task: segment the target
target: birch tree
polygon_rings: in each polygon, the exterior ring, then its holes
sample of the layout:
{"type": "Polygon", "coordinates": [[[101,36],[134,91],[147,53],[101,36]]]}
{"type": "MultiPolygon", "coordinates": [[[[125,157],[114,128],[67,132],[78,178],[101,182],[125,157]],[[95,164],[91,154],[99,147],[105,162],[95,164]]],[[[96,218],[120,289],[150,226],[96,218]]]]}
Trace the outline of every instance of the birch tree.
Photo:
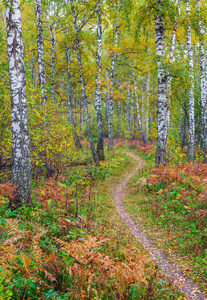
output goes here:
{"type": "Polygon", "coordinates": [[[24,203],[31,203],[31,167],[30,156],[29,135],[27,119],[27,110],[26,87],[25,75],[23,57],[23,51],[22,34],[21,21],[20,0],[8,0],[7,3],[6,17],[7,31],[7,43],[9,66],[10,79],[11,101],[12,136],[12,181],[13,185],[17,185],[17,194],[14,200],[14,205],[18,206],[24,203]]]}
{"type": "Polygon", "coordinates": [[[98,137],[97,149],[97,153],[99,158],[99,160],[104,160],[104,134],[103,121],[101,109],[101,73],[102,69],[101,64],[102,44],[102,34],[101,13],[101,5],[102,4],[98,3],[96,12],[97,16],[97,45],[96,66],[97,70],[96,79],[96,98],[95,105],[97,121],[98,137]]]}
{"type": "Polygon", "coordinates": [[[51,51],[51,98],[54,102],[55,98],[55,55],[56,37],[56,19],[55,21],[51,23],[51,15],[50,11],[52,7],[50,8],[49,6],[49,12],[47,16],[46,14],[46,18],[48,25],[50,35],[51,51]]]}
{"type": "Polygon", "coordinates": [[[75,144],[76,147],[80,149],[82,149],[81,143],[76,130],[73,115],[72,98],[71,81],[71,52],[68,46],[66,46],[66,51],[65,49],[66,54],[67,70],[67,91],[68,109],[68,119],[73,129],[73,137],[75,144]]]}
{"type": "Polygon", "coordinates": [[[137,118],[140,132],[141,133],[142,139],[144,139],[143,134],[143,127],[141,118],[140,109],[139,101],[138,97],[137,86],[137,79],[134,71],[133,70],[134,84],[135,97],[136,101],[137,114],[137,118]]]}
{"type": "MultiPolygon", "coordinates": [[[[175,23],[173,29],[173,33],[172,33],[170,49],[169,61],[170,65],[174,60],[175,44],[176,40],[177,26],[178,22],[178,18],[180,11],[181,0],[177,0],[177,15],[175,21],[175,23]]],[[[172,74],[170,74],[168,75],[167,84],[167,94],[168,106],[170,107],[171,90],[172,80],[172,74]]],[[[170,109],[168,109],[167,114],[167,131],[169,134],[170,126],[170,109]]]]}
{"type": "Polygon", "coordinates": [[[143,139],[144,143],[148,143],[149,127],[149,108],[150,92],[150,74],[147,74],[146,79],[146,99],[144,115],[145,129],[143,135],[143,139]]]}
{"type": "Polygon", "coordinates": [[[41,6],[41,0],[35,0],[36,2],[36,10],[37,28],[37,41],[38,59],[39,78],[39,80],[41,91],[41,96],[44,103],[47,99],[46,90],[45,91],[46,85],[45,66],[44,57],[44,53],[43,34],[42,13],[41,6]]]}
{"type": "Polygon", "coordinates": [[[130,80],[128,80],[128,84],[127,95],[127,112],[126,110],[127,116],[127,130],[129,134],[130,130],[130,80]]]}
{"type": "Polygon", "coordinates": [[[200,48],[199,46],[200,60],[200,64],[201,84],[201,108],[202,112],[201,121],[202,138],[204,157],[204,162],[207,163],[207,72],[205,75],[205,59],[204,54],[205,56],[204,45],[204,32],[201,20],[200,4],[200,0],[197,0],[197,12],[198,16],[199,34],[200,48]]]}
{"type": "MultiPolygon", "coordinates": [[[[73,111],[72,98],[71,79],[71,69],[72,51],[67,43],[65,45],[65,53],[67,68],[67,94],[68,114],[68,119],[72,127],[73,138],[75,143],[75,145],[78,149],[82,149],[82,146],[79,137],[77,133],[76,126],[74,120],[73,111]]],[[[61,32],[66,36],[68,35],[69,29],[67,25],[66,25],[64,30],[63,27],[58,16],[57,11],[55,11],[57,21],[58,21],[61,32]]],[[[81,99],[80,101],[80,124],[83,123],[82,112],[82,108],[81,99]]],[[[67,10],[67,4],[65,1],[64,5],[67,10]]]]}
{"type": "MultiPolygon", "coordinates": [[[[117,52],[115,49],[111,62],[111,70],[110,77],[111,89],[109,93],[108,94],[108,99],[107,103],[108,109],[108,140],[109,138],[108,146],[108,150],[112,150],[113,148],[113,90],[114,82],[115,68],[115,64],[117,56],[117,52]]],[[[117,17],[115,22],[114,39],[114,46],[117,47],[118,43],[118,34],[119,22],[119,18],[117,17]]]]}
{"type": "Polygon", "coordinates": [[[167,136],[167,114],[168,110],[167,99],[167,80],[165,62],[165,32],[164,23],[163,8],[165,3],[164,0],[157,0],[158,9],[155,29],[156,33],[156,47],[157,53],[158,75],[158,135],[157,139],[156,158],[156,164],[158,165],[162,164],[165,165],[166,161],[167,136]]]}
{"type": "Polygon", "coordinates": [[[189,73],[190,81],[189,100],[189,134],[188,153],[188,161],[193,163],[194,159],[194,152],[195,132],[195,125],[194,106],[194,85],[193,66],[193,54],[191,36],[191,32],[190,15],[191,13],[190,0],[186,1],[186,11],[188,20],[187,33],[187,45],[189,64],[189,73]]]}
{"type": "Polygon", "coordinates": [[[95,148],[92,136],[90,121],[89,116],[87,101],[85,85],[85,80],[84,80],[82,63],[80,47],[79,35],[79,31],[77,21],[76,12],[75,14],[74,0],[70,0],[71,7],[75,32],[75,41],[76,47],[77,57],[79,68],[80,77],[82,94],[83,103],[85,115],[87,129],[90,145],[94,161],[97,166],[99,166],[99,160],[96,149],[95,148]]]}
{"type": "MultiPolygon", "coordinates": [[[[117,105],[117,116],[118,120],[117,129],[117,139],[120,139],[121,137],[121,101],[119,97],[117,105]]],[[[120,92],[120,80],[118,83],[118,89],[120,92]]]]}

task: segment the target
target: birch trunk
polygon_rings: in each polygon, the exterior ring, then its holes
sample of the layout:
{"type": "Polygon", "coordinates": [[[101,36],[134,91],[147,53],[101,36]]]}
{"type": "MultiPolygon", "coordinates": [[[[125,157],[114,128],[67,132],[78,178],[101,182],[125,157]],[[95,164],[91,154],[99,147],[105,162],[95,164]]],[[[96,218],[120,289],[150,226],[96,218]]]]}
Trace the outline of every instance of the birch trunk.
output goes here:
{"type": "Polygon", "coordinates": [[[198,87],[201,89],[200,80],[199,64],[200,49],[200,45],[199,44],[201,43],[196,43],[194,46],[195,55],[196,67],[196,78],[198,87]],[[198,50],[199,48],[199,52],[198,50]]]}
{"type": "Polygon", "coordinates": [[[121,137],[121,110],[120,99],[119,102],[117,106],[118,115],[118,119],[117,132],[117,139],[120,139],[121,137]]]}
{"type": "Polygon", "coordinates": [[[146,100],[144,116],[145,127],[144,136],[143,135],[144,139],[144,143],[148,143],[149,127],[149,106],[150,90],[150,76],[151,75],[147,74],[146,83],[146,98],[147,96],[146,100]]]}
{"type": "Polygon", "coordinates": [[[135,141],[136,137],[137,127],[137,123],[136,108],[136,104],[134,104],[133,109],[133,125],[134,123],[133,132],[133,138],[135,141]]]}
{"type": "Polygon", "coordinates": [[[98,166],[100,165],[98,157],[94,144],[92,136],[91,128],[88,110],[87,100],[86,96],[85,83],[83,75],[83,71],[82,64],[80,46],[79,37],[79,33],[76,16],[74,4],[74,0],[70,0],[72,13],[73,17],[73,22],[76,36],[75,39],[77,55],[77,58],[79,67],[81,86],[82,94],[84,110],[85,114],[86,123],[89,140],[92,153],[95,164],[98,166]]]}
{"type": "Polygon", "coordinates": [[[80,149],[82,149],[81,143],[76,130],[74,121],[73,116],[72,98],[71,81],[71,55],[69,55],[69,49],[66,45],[66,53],[67,71],[67,90],[68,108],[68,119],[71,125],[72,125],[73,131],[73,137],[75,144],[76,147],[80,149]]]}
{"type": "Polygon", "coordinates": [[[184,121],[183,128],[182,137],[182,141],[181,145],[182,149],[185,147],[186,143],[187,129],[187,117],[185,113],[184,114],[184,121]]]}
{"type": "Polygon", "coordinates": [[[108,112],[107,103],[106,101],[105,110],[105,115],[107,123],[108,123],[108,112]]]}
{"type": "Polygon", "coordinates": [[[201,116],[201,123],[202,137],[202,141],[204,156],[204,163],[207,163],[207,72],[205,75],[205,67],[204,48],[204,32],[201,21],[200,2],[200,0],[197,0],[197,10],[198,14],[199,30],[200,50],[199,49],[200,55],[200,63],[201,83],[201,107],[202,111],[201,116]]]}
{"type": "MultiPolygon", "coordinates": [[[[177,15],[175,22],[171,39],[170,56],[170,64],[173,62],[174,58],[175,45],[176,39],[177,25],[178,17],[177,15]]],[[[168,107],[170,107],[171,99],[171,92],[172,78],[171,74],[169,74],[167,82],[167,93],[168,107]]],[[[168,109],[167,114],[167,132],[169,135],[170,127],[170,109],[168,109]]],[[[177,6],[178,16],[180,12],[180,10],[181,0],[177,0],[177,6]]]]}
{"type": "MultiPolygon", "coordinates": [[[[108,140],[109,138],[108,146],[108,150],[112,150],[113,148],[113,90],[114,80],[115,68],[115,64],[117,56],[117,54],[116,49],[112,57],[111,66],[111,74],[110,78],[111,82],[111,91],[109,92],[108,101],[108,140]]],[[[118,33],[119,23],[119,19],[117,18],[115,25],[114,40],[114,44],[116,48],[118,44],[118,33]]]]}
{"type": "Polygon", "coordinates": [[[157,52],[158,74],[158,135],[157,139],[156,158],[156,164],[159,165],[161,164],[166,165],[166,159],[167,137],[167,114],[168,110],[167,99],[167,81],[165,63],[165,39],[164,32],[165,34],[164,23],[164,18],[162,12],[163,0],[156,0],[159,7],[159,12],[157,16],[156,24],[155,28],[156,34],[156,48],[157,52]]]}
{"type": "Polygon", "coordinates": [[[55,54],[56,36],[56,22],[53,23],[53,25],[51,25],[50,14],[48,17],[48,25],[50,34],[51,50],[51,98],[54,102],[55,100],[55,54]]]}
{"type": "Polygon", "coordinates": [[[37,27],[37,41],[38,59],[39,76],[39,80],[41,91],[41,96],[44,104],[47,99],[46,88],[45,65],[44,60],[44,53],[43,34],[43,28],[41,14],[41,0],[35,0],[36,2],[36,9],[37,27]]]}
{"type": "Polygon", "coordinates": [[[18,185],[17,194],[14,200],[10,205],[20,206],[24,203],[31,203],[31,167],[30,156],[29,135],[27,119],[27,110],[26,87],[25,75],[23,57],[22,31],[21,24],[20,0],[8,0],[7,3],[6,17],[7,29],[7,43],[9,66],[10,79],[11,99],[12,136],[12,181],[13,185],[18,185]]]}
{"type": "Polygon", "coordinates": [[[127,98],[127,130],[129,134],[130,131],[130,79],[128,82],[127,98]]]}
{"type": "Polygon", "coordinates": [[[138,123],[140,132],[143,140],[144,140],[143,129],[141,117],[140,111],[140,107],[139,102],[137,90],[137,81],[134,71],[133,72],[134,81],[135,97],[136,101],[137,117],[138,123]]]}
{"type": "Polygon", "coordinates": [[[179,138],[181,141],[182,135],[182,110],[180,109],[179,123],[179,138]]]}
{"type": "Polygon", "coordinates": [[[101,15],[101,11],[100,2],[97,7],[97,46],[96,65],[97,69],[96,80],[96,99],[95,104],[97,123],[98,133],[97,152],[99,160],[102,161],[105,159],[104,154],[104,134],[103,121],[101,109],[101,74],[102,68],[101,64],[102,44],[102,32],[101,15]]]}
{"type": "Polygon", "coordinates": [[[193,54],[191,38],[191,32],[190,17],[191,11],[190,4],[190,0],[186,1],[186,11],[188,19],[187,38],[187,44],[189,63],[189,72],[190,82],[189,101],[189,134],[188,153],[188,161],[193,163],[194,159],[194,152],[195,132],[195,125],[194,106],[194,85],[193,66],[193,54]]]}

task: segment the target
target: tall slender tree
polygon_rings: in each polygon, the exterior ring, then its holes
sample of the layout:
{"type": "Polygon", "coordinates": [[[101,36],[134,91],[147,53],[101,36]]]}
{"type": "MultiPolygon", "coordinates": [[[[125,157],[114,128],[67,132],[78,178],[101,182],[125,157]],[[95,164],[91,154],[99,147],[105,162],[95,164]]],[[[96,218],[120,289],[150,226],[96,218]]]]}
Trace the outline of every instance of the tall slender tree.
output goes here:
{"type": "Polygon", "coordinates": [[[207,74],[205,74],[205,60],[204,39],[204,32],[201,19],[200,2],[200,0],[197,0],[197,11],[198,17],[199,33],[200,51],[199,49],[200,55],[200,66],[201,86],[201,106],[202,114],[201,121],[202,139],[204,158],[204,162],[207,163],[207,74]]]}
{"type": "MultiPolygon", "coordinates": [[[[172,32],[170,50],[169,61],[170,65],[172,63],[174,59],[175,45],[176,41],[176,37],[178,21],[178,17],[180,12],[181,0],[177,0],[177,13],[175,21],[173,28],[173,32],[172,32]]],[[[172,80],[172,76],[171,72],[168,76],[167,83],[167,95],[168,107],[170,107],[171,99],[171,91],[172,80]]],[[[169,135],[170,125],[170,109],[168,109],[167,114],[167,129],[169,135]]]]}
{"type": "MultiPolygon", "coordinates": [[[[117,129],[117,139],[120,139],[121,137],[121,101],[119,97],[117,104],[117,116],[118,120],[117,129]]],[[[118,89],[120,92],[120,80],[118,83],[118,89]]]]}
{"type": "MultiPolygon", "coordinates": [[[[71,78],[71,65],[72,55],[73,51],[72,51],[66,41],[65,46],[65,50],[67,69],[67,94],[68,114],[68,119],[72,127],[73,137],[75,144],[75,145],[78,149],[82,149],[82,147],[81,142],[76,129],[76,125],[74,119],[73,109],[72,100],[71,78]]],[[[61,23],[58,15],[56,10],[55,9],[56,18],[59,24],[59,26],[63,35],[66,37],[69,31],[69,29],[67,25],[65,25],[65,29],[63,29],[63,27],[61,23]]],[[[80,125],[83,119],[82,116],[82,108],[81,99],[80,102],[80,125]]],[[[65,2],[64,6],[66,10],[65,16],[66,14],[67,16],[67,6],[65,2]]]]}
{"type": "Polygon", "coordinates": [[[77,57],[79,68],[80,77],[82,94],[83,103],[85,115],[87,129],[90,145],[94,161],[97,166],[99,166],[100,165],[99,160],[96,149],[95,148],[93,139],[92,135],[90,122],[88,108],[86,93],[85,82],[83,74],[83,70],[82,63],[80,47],[79,34],[79,32],[77,20],[74,3],[74,0],[70,0],[72,13],[73,18],[73,22],[75,31],[75,39],[76,47],[77,57]]]}
{"type": "Polygon", "coordinates": [[[189,94],[189,133],[188,154],[188,159],[189,163],[194,161],[194,153],[195,133],[195,123],[194,102],[194,85],[193,64],[193,53],[191,37],[191,25],[190,21],[191,9],[191,5],[190,0],[186,1],[186,11],[188,20],[187,33],[187,47],[188,51],[189,67],[190,87],[189,94]]]}
{"type": "Polygon", "coordinates": [[[25,75],[23,57],[23,51],[22,34],[21,21],[20,0],[8,0],[7,3],[6,19],[7,27],[7,43],[9,66],[10,79],[11,99],[12,134],[12,181],[14,185],[17,185],[17,194],[14,200],[14,205],[18,206],[24,203],[31,203],[31,167],[30,156],[29,135],[27,119],[27,110],[26,87],[25,75]]]}
{"type": "MultiPolygon", "coordinates": [[[[107,103],[108,109],[108,140],[109,138],[108,146],[108,150],[112,150],[113,148],[113,88],[114,84],[115,68],[115,64],[117,56],[117,52],[115,48],[111,61],[111,69],[110,78],[111,88],[109,93],[108,94],[108,99],[107,103]]],[[[114,35],[114,46],[117,47],[118,43],[118,35],[119,21],[119,17],[117,17],[115,22],[114,35]]]]}
{"type": "Polygon", "coordinates": [[[38,59],[39,79],[40,86],[41,90],[41,95],[43,100],[43,104],[47,99],[46,88],[46,83],[45,66],[44,55],[43,30],[42,17],[41,0],[35,0],[36,2],[36,9],[37,29],[37,41],[38,59]]]}
{"type": "Polygon", "coordinates": [[[51,51],[51,98],[54,102],[55,98],[55,56],[56,38],[56,20],[53,22],[51,22],[51,10],[54,9],[54,6],[50,7],[49,6],[49,11],[47,15],[46,14],[46,18],[48,25],[50,35],[51,51]]]}
{"type": "Polygon", "coordinates": [[[133,70],[134,83],[135,97],[136,101],[137,115],[138,122],[139,128],[142,138],[143,139],[144,139],[143,134],[143,126],[141,116],[140,110],[140,106],[138,97],[137,86],[137,79],[134,71],[133,70]]]}
{"type": "Polygon", "coordinates": [[[96,80],[96,98],[95,105],[97,121],[98,136],[97,151],[97,155],[98,153],[99,160],[104,160],[104,134],[103,121],[101,109],[101,74],[102,68],[101,64],[102,44],[102,33],[101,12],[101,3],[99,2],[97,6],[96,15],[97,13],[97,46],[96,65],[97,69],[96,80]]]}
{"type": "Polygon", "coordinates": [[[144,141],[144,143],[148,143],[149,127],[149,108],[150,92],[150,74],[147,74],[146,79],[146,101],[145,106],[144,117],[145,127],[143,135],[144,141]]]}
{"type": "Polygon", "coordinates": [[[73,138],[75,142],[75,146],[80,149],[82,149],[82,146],[78,135],[76,129],[73,116],[72,96],[71,83],[71,59],[72,57],[71,52],[68,46],[66,46],[66,51],[65,49],[66,54],[67,70],[67,91],[68,109],[68,119],[70,123],[72,126],[73,138]]]}
{"type": "MultiPolygon", "coordinates": [[[[130,131],[130,95],[131,97],[130,90],[130,79],[128,81],[127,96],[127,111],[126,109],[127,117],[127,130],[129,134],[130,131]]],[[[130,74],[129,77],[130,78],[130,74]]]]}
{"type": "Polygon", "coordinates": [[[158,135],[157,139],[156,158],[156,164],[158,165],[162,164],[165,165],[166,161],[167,137],[167,113],[168,109],[167,100],[167,80],[165,62],[165,36],[164,17],[163,12],[165,1],[163,0],[157,0],[157,5],[158,7],[156,23],[155,29],[156,33],[156,45],[157,53],[158,75],[158,135]]]}

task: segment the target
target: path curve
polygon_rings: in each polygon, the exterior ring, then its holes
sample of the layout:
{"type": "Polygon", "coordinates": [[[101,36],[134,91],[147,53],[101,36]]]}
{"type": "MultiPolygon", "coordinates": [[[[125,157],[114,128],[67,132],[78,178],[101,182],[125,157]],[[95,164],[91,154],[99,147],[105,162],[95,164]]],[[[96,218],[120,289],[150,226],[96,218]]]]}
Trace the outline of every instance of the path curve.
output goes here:
{"type": "Polygon", "coordinates": [[[144,247],[144,248],[148,250],[153,260],[162,268],[165,273],[169,278],[173,284],[175,286],[189,299],[195,300],[199,299],[200,300],[207,300],[206,296],[200,291],[195,283],[184,275],[180,268],[175,264],[170,262],[170,261],[158,247],[154,245],[150,239],[147,236],[141,229],[139,225],[132,219],[122,203],[122,201],[124,198],[124,191],[129,181],[138,170],[144,167],[145,163],[143,160],[136,156],[132,153],[125,153],[132,157],[139,162],[135,167],[133,172],[129,174],[115,190],[115,201],[117,209],[125,224],[127,224],[131,232],[144,247]]]}

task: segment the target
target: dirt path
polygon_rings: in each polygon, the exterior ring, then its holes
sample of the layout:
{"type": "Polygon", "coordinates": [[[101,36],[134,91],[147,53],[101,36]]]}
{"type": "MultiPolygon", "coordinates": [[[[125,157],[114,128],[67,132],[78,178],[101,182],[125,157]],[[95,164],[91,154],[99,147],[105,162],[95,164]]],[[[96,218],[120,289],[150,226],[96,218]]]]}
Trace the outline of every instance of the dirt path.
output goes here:
{"type": "Polygon", "coordinates": [[[132,157],[139,162],[135,167],[133,172],[129,174],[125,180],[116,188],[115,193],[115,200],[118,211],[123,220],[125,224],[127,224],[131,232],[144,247],[144,248],[148,250],[154,261],[162,268],[164,272],[169,278],[174,285],[189,299],[207,299],[204,294],[200,291],[195,283],[184,275],[180,269],[176,264],[170,262],[170,261],[159,248],[152,244],[152,242],[147,236],[140,228],[130,216],[127,212],[122,202],[124,195],[124,191],[126,187],[128,182],[136,172],[144,166],[145,162],[138,157],[131,153],[126,153],[132,157]]]}

